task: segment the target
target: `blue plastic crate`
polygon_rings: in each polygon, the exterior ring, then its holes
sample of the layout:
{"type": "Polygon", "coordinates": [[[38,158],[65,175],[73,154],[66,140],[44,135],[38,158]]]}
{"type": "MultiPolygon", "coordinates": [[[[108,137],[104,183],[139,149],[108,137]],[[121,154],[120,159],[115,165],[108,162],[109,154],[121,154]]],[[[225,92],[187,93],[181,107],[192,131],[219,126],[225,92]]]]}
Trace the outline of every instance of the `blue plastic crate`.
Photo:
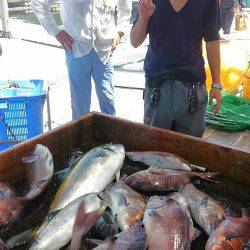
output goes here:
{"type": "Polygon", "coordinates": [[[2,150],[12,146],[20,141],[26,140],[43,132],[43,106],[46,98],[46,94],[42,90],[43,80],[31,80],[29,81],[12,81],[12,83],[15,82],[19,84],[19,88],[12,88],[10,89],[2,87],[6,85],[6,82],[0,81],[0,150],[2,150]],[[14,96],[10,97],[10,90],[14,96]],[[34,87],[31,86],[34,82],[34,87]]]}

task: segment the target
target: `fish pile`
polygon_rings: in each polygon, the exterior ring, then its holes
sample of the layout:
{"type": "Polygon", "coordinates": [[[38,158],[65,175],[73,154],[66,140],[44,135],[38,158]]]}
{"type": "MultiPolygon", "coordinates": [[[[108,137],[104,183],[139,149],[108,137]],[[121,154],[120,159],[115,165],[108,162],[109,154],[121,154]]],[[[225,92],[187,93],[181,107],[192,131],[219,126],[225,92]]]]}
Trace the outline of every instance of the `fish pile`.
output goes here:
{"type": "MultiPolygon", "coordinates": [[[[0,249],[10,249],[28,243],[27,249],[36,250],[56,250],[65,247],[71,250],[86,249],[90,243],[92,249],[101,250],[107,249],[118,250],[182,250],[191,249],[192,243],[202,232],[195,228],[197,224],[203,232],[209,236],[206,246],[206,250],[239,249],[249,249],[250,243],[250,217],[244,209],[240,218],[226,216],[225,210],[220,203],[199,190],[194,185],[196,181],[211,181],[218,173],[196,172],[193,166],[183,158],[166,152],[149,151],[141,152],[125,152],[124,145],[109,143],[94,148],[84,154],[76,150],[69,162],[70,167],[57,174],[63,179],[51,204],[47,215],[43,222],[38,228],[32,229],[15,236],[4,242],[0,240],[0,249]],[[145,170],[137,172],[129,176],[119,176],[124,163],[125,158],[148,165],[145,170]]],[[[23,159],[27,166],[25,173],[26,193],[18,198],[14,189],[8,184],[0,182],[0,225],[4,227],[9,226],[14,220],[23,215],[19,212],[24,209],[26,205],[37,198],[47,187],[54,173],[53,159],[49,149],[41,145],[37,145],[32,155],[23,159]]]]}

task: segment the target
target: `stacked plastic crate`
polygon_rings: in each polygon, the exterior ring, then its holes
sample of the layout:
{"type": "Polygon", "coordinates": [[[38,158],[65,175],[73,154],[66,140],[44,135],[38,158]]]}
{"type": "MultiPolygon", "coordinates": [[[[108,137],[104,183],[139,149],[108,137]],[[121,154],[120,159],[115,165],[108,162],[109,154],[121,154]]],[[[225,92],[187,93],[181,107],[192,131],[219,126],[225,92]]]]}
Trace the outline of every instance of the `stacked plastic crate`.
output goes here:
{"type": "Polygon", "coordinates": [[[43,107],[46,97],[46,93],[42,89],[43,84],[43,80],[30,80],[26,81],[0,81],[0,150],[2,150],[10,147],[17,143],[24,141],[43,132],[43,107]]]}

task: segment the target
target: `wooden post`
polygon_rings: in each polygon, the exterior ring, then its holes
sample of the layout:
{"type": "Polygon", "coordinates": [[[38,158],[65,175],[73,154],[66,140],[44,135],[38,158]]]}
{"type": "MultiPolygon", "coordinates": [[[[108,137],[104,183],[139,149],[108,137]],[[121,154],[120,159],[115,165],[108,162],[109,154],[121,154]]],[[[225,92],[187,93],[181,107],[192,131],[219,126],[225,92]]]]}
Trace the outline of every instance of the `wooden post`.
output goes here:
{"type": "Polygon", "coordinates": [[[2,23],[3,37],[7,38],[11,38],[11,33],[9,27],[9,18],[8,5],[7,0],[0,0],[0,15],[2,23]]]}

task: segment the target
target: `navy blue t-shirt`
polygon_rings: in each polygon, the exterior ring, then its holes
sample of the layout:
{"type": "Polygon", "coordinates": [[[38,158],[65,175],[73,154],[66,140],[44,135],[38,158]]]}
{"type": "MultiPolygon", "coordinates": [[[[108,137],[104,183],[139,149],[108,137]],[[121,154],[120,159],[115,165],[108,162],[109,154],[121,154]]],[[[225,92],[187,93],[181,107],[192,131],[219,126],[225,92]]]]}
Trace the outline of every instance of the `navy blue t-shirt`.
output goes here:
{"type": "Polygon", "coordinates": [[[219,39],[219,31],[221,26],[220,19],[219,0],[189,0],[183,8],[178,12],[175,11],[172,6],[170,0],[152,0],[156,6],[154,14],[150,17],[147,28],[147,31],[149,35],[149,45],[144,64],[145,73],[147,78],[152,78],[162,76],[171,80],[194,82],[204,81],[206,77],[204,65],[204,60],[202,56],[202,41],[203,37],[206,42],[217,40],[219,39]]]}

